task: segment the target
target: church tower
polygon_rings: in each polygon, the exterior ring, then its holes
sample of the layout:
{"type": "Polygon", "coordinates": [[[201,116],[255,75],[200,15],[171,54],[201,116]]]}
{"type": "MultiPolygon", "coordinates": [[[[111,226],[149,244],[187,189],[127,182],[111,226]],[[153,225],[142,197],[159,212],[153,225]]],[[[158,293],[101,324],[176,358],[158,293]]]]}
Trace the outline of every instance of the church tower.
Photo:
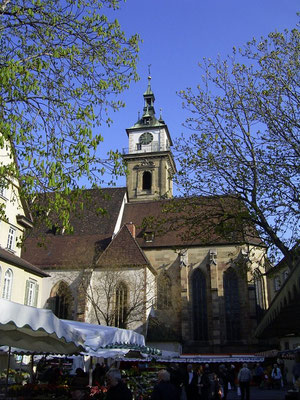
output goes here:
{"type": "Polygon", "coordinates": [[[146,91],[143,95],[144,101],[143,115],[132,127],[126,130],[129,141],[129,147],[123,157],[128,169],[127,182],[127,186],[129,201],[142,201],[155,200],[163,198],[171,198],[173,194],[173,186],[172,177],[176,171],[176,167],[170,147],[172,142],[168,128],[161,116],[157,119],[155,115],[154,104],[155,98],[151,88],[151,76],[148,76],[148,86],[146,91]]]}

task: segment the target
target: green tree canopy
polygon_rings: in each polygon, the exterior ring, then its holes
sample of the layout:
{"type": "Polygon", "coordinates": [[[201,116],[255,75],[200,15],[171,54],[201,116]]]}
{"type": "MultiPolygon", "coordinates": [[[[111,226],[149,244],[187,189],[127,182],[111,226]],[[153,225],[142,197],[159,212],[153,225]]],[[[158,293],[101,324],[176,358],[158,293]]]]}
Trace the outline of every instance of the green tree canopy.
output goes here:
{"type": "Polygon", "coordinates": [[[196,91],[189,88],[180,92],[184,107],[191,113],[184,126],[192,130],[191,135],[182,135],[176,146],[180,169],[177,180],[186,194],[214,196],[223,195],[234,198],[239,198],[246,206],[249,212],[240,212],[233,208],[227,220],[239,219],[256,226],[261,237],[271,250],[280,251],[290,262],[292,258],[290,249],[299,242],[299,205],[300,105],[299,91],[300,73],[300,31],[296,28],[282,33],[274,32],[258,41],[254,39],[238,51],[233,48],[233,54],[224,59],[219,58],[215,61],[206,58],[200,66],[203,72],[202,83],[198,85],[196,91]]]}
{"type": "Polygon", "coordinates": [[[72,204],[67,198],[71,191],[74,198],[83,180],[88,186],[101,185],[104,171],[109,167],[113,173],[118,173],[121,167],[118,154],[111,152],[106,161],[99,158],[98,148],[103,139],[100,132],[100,124],[111,124],[110,114],[124,105],[116,96],[127,88],[131,80],[137,79],[136,66],[139,38],[137,34],[127,39],[117,20],[111,20],[105,15],[111,15],[119,5],[120,0],[0,0],[0,153],[11,151],[11,162],[0,163],[0,177],[4,183],[8,177],[17,177],[22,184],[22,197],[29,198],[35,193],[55,192],[55,196],[49,196],[51,204],[44,205],[59,213],[63,225],[68,226],[68,215],[72,204]]]}

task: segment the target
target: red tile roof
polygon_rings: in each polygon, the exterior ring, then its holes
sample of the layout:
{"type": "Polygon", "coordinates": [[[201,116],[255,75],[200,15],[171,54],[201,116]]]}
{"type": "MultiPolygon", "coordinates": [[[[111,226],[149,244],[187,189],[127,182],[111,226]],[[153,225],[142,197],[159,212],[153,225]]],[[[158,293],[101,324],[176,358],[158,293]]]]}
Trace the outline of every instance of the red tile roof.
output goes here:
{"type": "Polygon", "coordinates": [[[254,228],[248,228],[246,234],[242,228],[242,223],[234,225],[233,231],[229,229],[234,222],[230,216],[240,211],[240,215],[247,212],[246,208],[241,203],[238,199],[230,197],[197,197],[195,198],[182,198],[140,202],[134,202],[126,204],[123,217],[122,224],[130,222],[136,224],[136,238],[139,244],[142,248],[182,246],[224,244],[251,243],[258,245],[263,245],[254,228]],[[151,236],[150,233],[154,233],[153,240],[146,241],[144,236],[151,236]]]}
{"type": "Polygon", "coordinates": [[[22,252],[22,256],[27,260],[44,269],[56,267],[89,267],[94,261],[94,260],[104,249],[110,241],[114,231],[124,197],[126,192],[126,188],[105,188],[100,191],[97,189],[86,190],[90,200],[85,203],[85,207],[72,215],[70,220],[74,230],[74,234],[53,234],[48,228],[43,225],[35,226],[30,235],[26,240],[22,252]],[[106,211],[104,213],[99,212],[100,208],[106,211]]]}

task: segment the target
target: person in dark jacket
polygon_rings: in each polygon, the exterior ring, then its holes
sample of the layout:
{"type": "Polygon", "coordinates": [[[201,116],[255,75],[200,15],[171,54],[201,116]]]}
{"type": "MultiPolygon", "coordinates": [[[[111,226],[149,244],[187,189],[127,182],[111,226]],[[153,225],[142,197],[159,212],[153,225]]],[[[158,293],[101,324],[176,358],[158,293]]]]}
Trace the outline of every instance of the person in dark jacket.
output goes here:
{"type": "Polygon", "coordinates": [[[102,365],[99,363],[97,363],[92,373],[92,380],[93,386],[99,386],[103,385],[106,372],[107,371],[104,365],[102,365]]]}
{"type": "Polygon", "coordinates": [[[108,387],[107,395],[106,396],[106,400],[132,400],[132,394],[131,392],[123,381],[122,381],[120,369],[113,368],[108,371],[106,375],[106,379],[108,387]]]}
{"type": "Polygon", "coordinates": [[[201,379],[200,385],[201,389],[201,400],[209,400],[211,397],[212,388],[211,381],[211,372],[209,366],[209,364],[205,364],[205,365],[201,379]]]}
{"type": "Polygon", "coordinates": [[[192,364],[188,364],[187,367],[186,371],[184,375],[183,383],[185,388],[187,400],[194,400],[198,398],[198,376],[197,374],[194,370],[193,372],[193,368],[192,364]]]}
{"type": "Polygon", "coordinates": [[[170,374],[167,370],[163,369],[158,372],[158,384],[156,385],[155,386],[151,395],[151,400],[180,400],[180,393],[179,393],[177,388],[170,382],[170,374]]]}
{"type": "Polygon", "coordinates": [[[228,371],[225,365],[223,364],[222,363],[219,367],[218,374],[219,382],[222,387],[223,393],[223,399],[225,400],[227,399],[228,389],[228,384],[229,380],[228,371]]]}

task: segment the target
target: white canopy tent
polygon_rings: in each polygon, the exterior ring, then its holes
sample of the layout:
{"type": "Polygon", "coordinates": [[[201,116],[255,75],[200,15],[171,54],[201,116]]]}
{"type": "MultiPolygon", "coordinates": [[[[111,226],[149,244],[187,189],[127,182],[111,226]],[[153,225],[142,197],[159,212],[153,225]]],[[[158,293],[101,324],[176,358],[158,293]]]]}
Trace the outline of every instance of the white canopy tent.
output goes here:
{"type": "Polygon", "coordinates": [[[78,330],[73,329],[71,326],[65,323],[54,315],[51,310],[42,309],[23,305],[6,300],[0,298],[0,345],[5,345],[11,347],[15,347],[27,350],[37,354],[48,353],[74,354],[84,350],[83,344],[85,340],[78,330]]]}
{"type": "Polygon", "coordinates": [[[104,349],[108,346],[114,345],[116,348],[121,347],[128,346],[128,348],[132,348],[145,347],[145,340],[144,336],[132,330],[118,328],[109,326],[97,325],[75,321],[66,320],[62,320],[62,322],[68,325],[72,329],[78,331],[79,334],[85,338],[84,346],[87,353],[94,353],[100,350],[104,349]]]}

